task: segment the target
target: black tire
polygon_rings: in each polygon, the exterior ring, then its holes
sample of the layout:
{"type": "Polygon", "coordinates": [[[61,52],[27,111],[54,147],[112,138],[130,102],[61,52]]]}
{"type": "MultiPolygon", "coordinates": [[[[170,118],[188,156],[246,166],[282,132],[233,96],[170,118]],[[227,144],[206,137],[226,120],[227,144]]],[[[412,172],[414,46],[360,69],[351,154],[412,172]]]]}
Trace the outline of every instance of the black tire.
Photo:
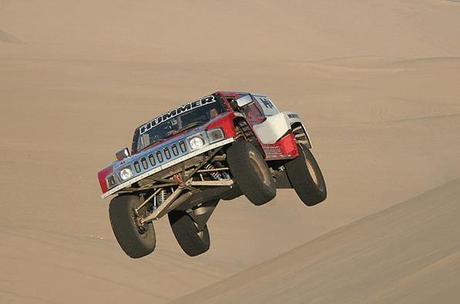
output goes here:
{"type": "Polygon", "coordinates": [[[264,159],[256,147],[245,141],[236,141],[227,151],[227,161],[231,172],[236,183],[241,191],[253,204],[258,206],[266,203],[273,199],[276,195],[276,185],[271,173],[264,159]]]}
{"type": "Polygon", "coordinates": [[[135,195],[121,195],[112,199],[109,208],[109,213],[112,229],[120,246],[126,254],[132,258],[139,258],[148,255],[154,251],[156,243],[156,238],[154,228],[151,222],[142,226],[139,226],[136,219],[137,217],[134,211],[141,203],[139,197],[135,195]]]}
{"type": "Polygon", "coordinates": [[[319,166],[313,155],[305,145],[298,144],[299,153],[300,153],[298,157],[285,164],[286,172],[292,186],[301,200],[308,206],[313,206],[325,200],[327,196],[327,190],[325,181],[319,166]]]}
{"type": "Polygon", "coordinates": [[[200,232],[197,227],[197,226],[191,217],[184,211],[175,210],[168,213],[169,222],[172,229],[174,235],[178,243],[182,249],[187,255],[192,256],[196,256],[202,254],[207,251],[210,247],[210,238],[209,231],[206,224],[200,232]]]}
{"type": "Polygon", "coordinates": [[[232,200],[237,198],[243,195],[241,191],[238,187],[237,185],[234,185],[233,189],[230,191],[224,194],[221,198],[221,199],[226,200],[232,200]]]}

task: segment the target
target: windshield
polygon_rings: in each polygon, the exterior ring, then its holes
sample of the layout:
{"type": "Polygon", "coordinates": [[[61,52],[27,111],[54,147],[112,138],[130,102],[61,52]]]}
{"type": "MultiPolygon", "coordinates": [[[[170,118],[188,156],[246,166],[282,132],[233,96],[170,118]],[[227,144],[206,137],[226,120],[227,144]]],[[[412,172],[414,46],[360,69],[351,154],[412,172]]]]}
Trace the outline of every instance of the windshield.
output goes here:
{"type": "Polygon", "coordinates": [[[172,136],[182,132],[204,124],[224,112],[224,109],[220,102],[218,102],[214,96],[209,96],[202,99],[182,106],[163,115],[158,117],[138,128],[134,137],[133,148],[134,151],[139,151],[155,143],[163,141],[172,136]]]}

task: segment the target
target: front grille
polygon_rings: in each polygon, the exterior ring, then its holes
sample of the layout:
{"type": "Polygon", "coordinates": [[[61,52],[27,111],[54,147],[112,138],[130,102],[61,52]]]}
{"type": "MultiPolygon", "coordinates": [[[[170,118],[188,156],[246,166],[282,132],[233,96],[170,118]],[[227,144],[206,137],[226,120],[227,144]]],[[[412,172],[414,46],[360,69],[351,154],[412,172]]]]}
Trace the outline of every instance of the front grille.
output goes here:
{"type": "Polygon", "coordinates": [[[161,152],[159,151],[157,151],[156,154],[157,158],[160,164],[161,163],[162,163],[164,159],[163,160],[163,156],[161,152]]]}
{"type": "Polygon", "coordinates": [[[144,155],[137,159],[133,164],[136,175],[146,171],[150,169],[155,168],[161,165],[167,161],[172,160],[178,157],[182,156],[186,154],[188,150],[184,139],[168,146],[164,147],[160,150],[152,152],[148,155],[144,155]]]}
{"type": "Polygon", "coordinates": [[[156,162],[154,157],[153,154],[151,154],[148,156],[150,164],[152,167],[156,165],[156,162]]]}
{"type": "Polygon", "coordinates": [[[141,171],[140,165],[138,161],[137,160],[134,164],[135,171],[138,173],[142,172],[141,171]]]}
{"type": "Polygon", "coordinates": [[[143,157],[141,161],[143,169],[146,170],[148,168],[148,164],[146,159],[144,158],[143,157]]]}
{"type": "Polygon", "coordinates": [[[179,142],[179,143],[180,148],[183,154],[184,153],[187,151],[187,147],[184,141],[180,141],[182,142],[179,142]]]}
{"type": "Polygon", "coordinates": [[[172,147],[172,149],[174,156],[178,156],[179,154],[179,152],[176,144],[173,144],[172,147]]]}
{"type": "Polygon", "coordinates": [[[167,147],[163,150],[165,156],[167,157],[165,158],[169,160],[171,157],[171,153],[168,147],[167,147]]]}

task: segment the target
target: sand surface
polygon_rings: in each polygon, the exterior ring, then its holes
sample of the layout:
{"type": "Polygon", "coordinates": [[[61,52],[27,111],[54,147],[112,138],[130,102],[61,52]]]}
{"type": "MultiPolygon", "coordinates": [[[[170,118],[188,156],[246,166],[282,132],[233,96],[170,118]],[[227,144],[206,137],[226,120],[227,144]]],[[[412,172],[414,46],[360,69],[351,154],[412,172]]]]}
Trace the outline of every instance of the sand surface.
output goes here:
{"type": "Polygon", "coordinates": [[[0,1],[0,189],[2,193],[0,219],[0,303],[126,303],[166,303],[187,295],[195,301],[238,303],[243,302],[336,303],[338,298],[350,303],[418,303],[439,297],[443,303],[455,303],[454,298],[459,298],[459,225],[458,193],[460,173],[460,3],[438,0],[398,1],[293,1],[288,4],[278,1],[128,1],[124,0],[42,1],[0,1]],[[157,222],[157,252],[141,260],[131,260],[119,249],[110,227],[107,210],[108,200],[100,200],[96,172],[112,161],[115,150],[130,144],[133,128],[161,111],[217,90],[236,90],[262,92],[271,96],[280,109],[298,111],[310,130],[316,155],[328,183],[329,197],[326,203],[313,208],[304,207],[292,191],[279,191],[275,200],[263,207],[254,207],[244,198],[222,203],[209,222],[213,247],[205,255],[191,259],[181,252],[166,221],[157,222]]]}
{"type": "Polygon", "coordinates": [[[456,180],[402,203],[327,233],[316,239],[271,260],[241,272],[236,275],[179,299],[176,303],[359,303],[457,303],[460,285],[460,240],[458,236],[459,230],[455,223],[460,213],[459,197],[460,193],[460,180],[456,180]]]}

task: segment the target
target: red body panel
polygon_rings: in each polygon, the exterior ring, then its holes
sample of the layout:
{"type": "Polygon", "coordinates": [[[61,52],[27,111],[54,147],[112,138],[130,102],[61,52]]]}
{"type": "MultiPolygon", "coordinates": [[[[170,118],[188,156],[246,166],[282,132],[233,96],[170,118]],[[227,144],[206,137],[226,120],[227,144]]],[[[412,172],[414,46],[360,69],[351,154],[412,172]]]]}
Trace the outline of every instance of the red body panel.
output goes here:
{"type": "Polygon", "coordinates": [[[297,146],[294,135],[291,132],[283,137],[274,144],[268,145],[262,145],[263,148],[267,156],[265,160],[276,160],[289,159],[296,158],[299,154],[297,146]]]}
{"type": "Polygon", "coordinates": [[[106,179],[107,176],[113,173],[113,169],[112,166],[110,166],[98,172],[98,178],[102,192],[103,193],[104,193],[108,191],[106,179]]]}
{"type": "Polygon", "coordinates": [[[236,132],[234,126],[233,119],[234,121],[235,115],[233,111],[228,113],[227,113],[221,118],[215,121],[210,123],[206,128],[206,130],[211,130],[216,128],[220,128],[224,131],[225,138],[229,138],[234,137],[236,136],[236,132]]]}

